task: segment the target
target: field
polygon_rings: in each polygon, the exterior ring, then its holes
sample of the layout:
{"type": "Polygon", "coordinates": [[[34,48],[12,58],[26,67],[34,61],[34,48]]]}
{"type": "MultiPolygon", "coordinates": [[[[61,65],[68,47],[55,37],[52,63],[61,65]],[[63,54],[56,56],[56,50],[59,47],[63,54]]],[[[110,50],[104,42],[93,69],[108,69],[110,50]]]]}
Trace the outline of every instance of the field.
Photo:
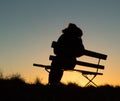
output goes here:
{"type": "Polygon", "coordinates": [[[14,76],[6,78],[4,78],[0,77],[0,101],[120,101],[120,87],[118,86],[113,87],[115,86],[106,85],[97,87],[97,88],[92,86],[86,87],[81,87],[76,84],[70,83],[68,85],[62,84],[55,86],[51,86],[42,84],[38,79],[34,84],[30,84],[26,83],[25,82],[23,79],[18,76],[15,76],[14,74],[14,76]]]}

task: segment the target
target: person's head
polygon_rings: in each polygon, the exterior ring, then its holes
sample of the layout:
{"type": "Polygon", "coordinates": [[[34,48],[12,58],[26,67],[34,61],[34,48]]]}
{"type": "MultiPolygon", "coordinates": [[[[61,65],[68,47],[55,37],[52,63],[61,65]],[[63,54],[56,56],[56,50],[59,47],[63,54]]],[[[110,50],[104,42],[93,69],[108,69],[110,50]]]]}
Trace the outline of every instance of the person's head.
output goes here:
{"type": "Polygon", "coordinates": [[[75,25],[76,24],[70,23],[69,23],[68,27],[62,30],[63,33],[66,34],[73,35],[71,36],[81,37],[83,34],[82,30],[75,25]]]}

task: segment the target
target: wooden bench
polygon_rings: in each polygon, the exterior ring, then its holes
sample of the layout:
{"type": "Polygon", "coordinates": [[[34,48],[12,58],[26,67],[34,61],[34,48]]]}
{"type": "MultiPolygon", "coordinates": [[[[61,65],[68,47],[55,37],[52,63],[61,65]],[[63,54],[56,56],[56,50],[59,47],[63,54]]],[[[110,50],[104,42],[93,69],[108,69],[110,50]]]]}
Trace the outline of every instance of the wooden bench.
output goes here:
{"type": "MultiPolygon", "coordinates": [[[[88,67],[94,68],[95,70],[96,71],[86,70],[76,69],[76,68],[68,71],[74,71],[82,73],[82,75],[89,81],[84,85],[87,86],[91,83],[95,86],[97,86],[93,81],[93,79],[98,75],[103,75],[103,73],[98,71],[100,70],[104,70],[105,67],[102,65],[100,65],[100,60],[106,60],[107,59],[107,55],[95,52],[89,50],[85,50],[84,55],[90,57],[98,59],[98,62],[96,64],[88,62],[82,61],[76,61],[76,65],[88,67]],[[89,74],[90,75],[94,76],[91,78],[89,78],[89,74]]],[[[32,65],[45,68],[45,70],[49,71],[50,68],[51,70],[51,66],[49,65],[35,64],[32,65]]],[[[56,56],[51,55],[49,59],[52,60],[56,59],[56,56]]],[[[55,47],[56,42],[53,42],[52,45],[52,47],[55,47]]],[[[69,70],[65,70],[63,71],[67,71],[69,70]]],[[[66,59],[65,61],[67,62],[66,59]]]]}

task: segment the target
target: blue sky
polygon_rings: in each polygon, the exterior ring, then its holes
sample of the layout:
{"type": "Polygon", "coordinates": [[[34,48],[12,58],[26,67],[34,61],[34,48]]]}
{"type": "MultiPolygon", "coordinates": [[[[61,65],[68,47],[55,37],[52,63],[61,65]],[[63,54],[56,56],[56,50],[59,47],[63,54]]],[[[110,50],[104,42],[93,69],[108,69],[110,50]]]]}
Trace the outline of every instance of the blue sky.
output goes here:
{"type": "MultiPolygon", "coordinates": [[[[120,26],[120,11],[119,13],[120,7],[120,0],[1,0],[0,3],[0,60],[0,70],[5,74],[19,73],[23,75],[28,81],[36,77],[42,77],[43,81],[47,79],[47,73],[43,69],[33,68],[32,63],[35,62],[39,63],[50,64],[48,58],[50,54],[53,54],[50,46],[52,41],[57,39],[61,34],[61,30],[68,26],[70,22],[74,23],[82,29],[84,33],[83,37],[83,41],[86,49],[88,49],[108,54],[108,59],[106,63],[105,62],[106,68],[103,77],[99,78],[100,80],[105,79],[105,83],[115,84],[119,84],[120,70],[119,68],[120,66],[119,60],[120,56],[119,51],[120,53],[120,48],[119,44],[120,38],[120,30],[119,32],[120,26]]],[[[68,77],[66,75],[63,79],[68,77]]]]}

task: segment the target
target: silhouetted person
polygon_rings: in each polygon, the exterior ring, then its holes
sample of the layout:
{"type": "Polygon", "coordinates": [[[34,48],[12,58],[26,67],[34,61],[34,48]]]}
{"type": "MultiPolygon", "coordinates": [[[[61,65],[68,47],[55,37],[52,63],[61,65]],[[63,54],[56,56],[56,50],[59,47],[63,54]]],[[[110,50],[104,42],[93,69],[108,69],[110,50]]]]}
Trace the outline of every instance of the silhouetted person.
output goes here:
{"type": "Polygon", "coordinates": [[[74,69],[74,68],[76,64],[75,61],[76,63],[76,58],[82,56],[84,52],[84,48],[81,37],[82,37],[83,33],[81,29],[79,28],[74,24],[70,23],[67,28],[66,28],[63,30],[62,31],[63,34],[60,36],[56,44],[58,44],[54,47],[54,53],[56,56],[54,60],[52,60],[50,73],[49,74],[49,84],[54,85],[54,84],[58,84],[59,83],[61,79],[63,74],[63,70],[68,69],[68,70],[70,69],[74,69]]]}

